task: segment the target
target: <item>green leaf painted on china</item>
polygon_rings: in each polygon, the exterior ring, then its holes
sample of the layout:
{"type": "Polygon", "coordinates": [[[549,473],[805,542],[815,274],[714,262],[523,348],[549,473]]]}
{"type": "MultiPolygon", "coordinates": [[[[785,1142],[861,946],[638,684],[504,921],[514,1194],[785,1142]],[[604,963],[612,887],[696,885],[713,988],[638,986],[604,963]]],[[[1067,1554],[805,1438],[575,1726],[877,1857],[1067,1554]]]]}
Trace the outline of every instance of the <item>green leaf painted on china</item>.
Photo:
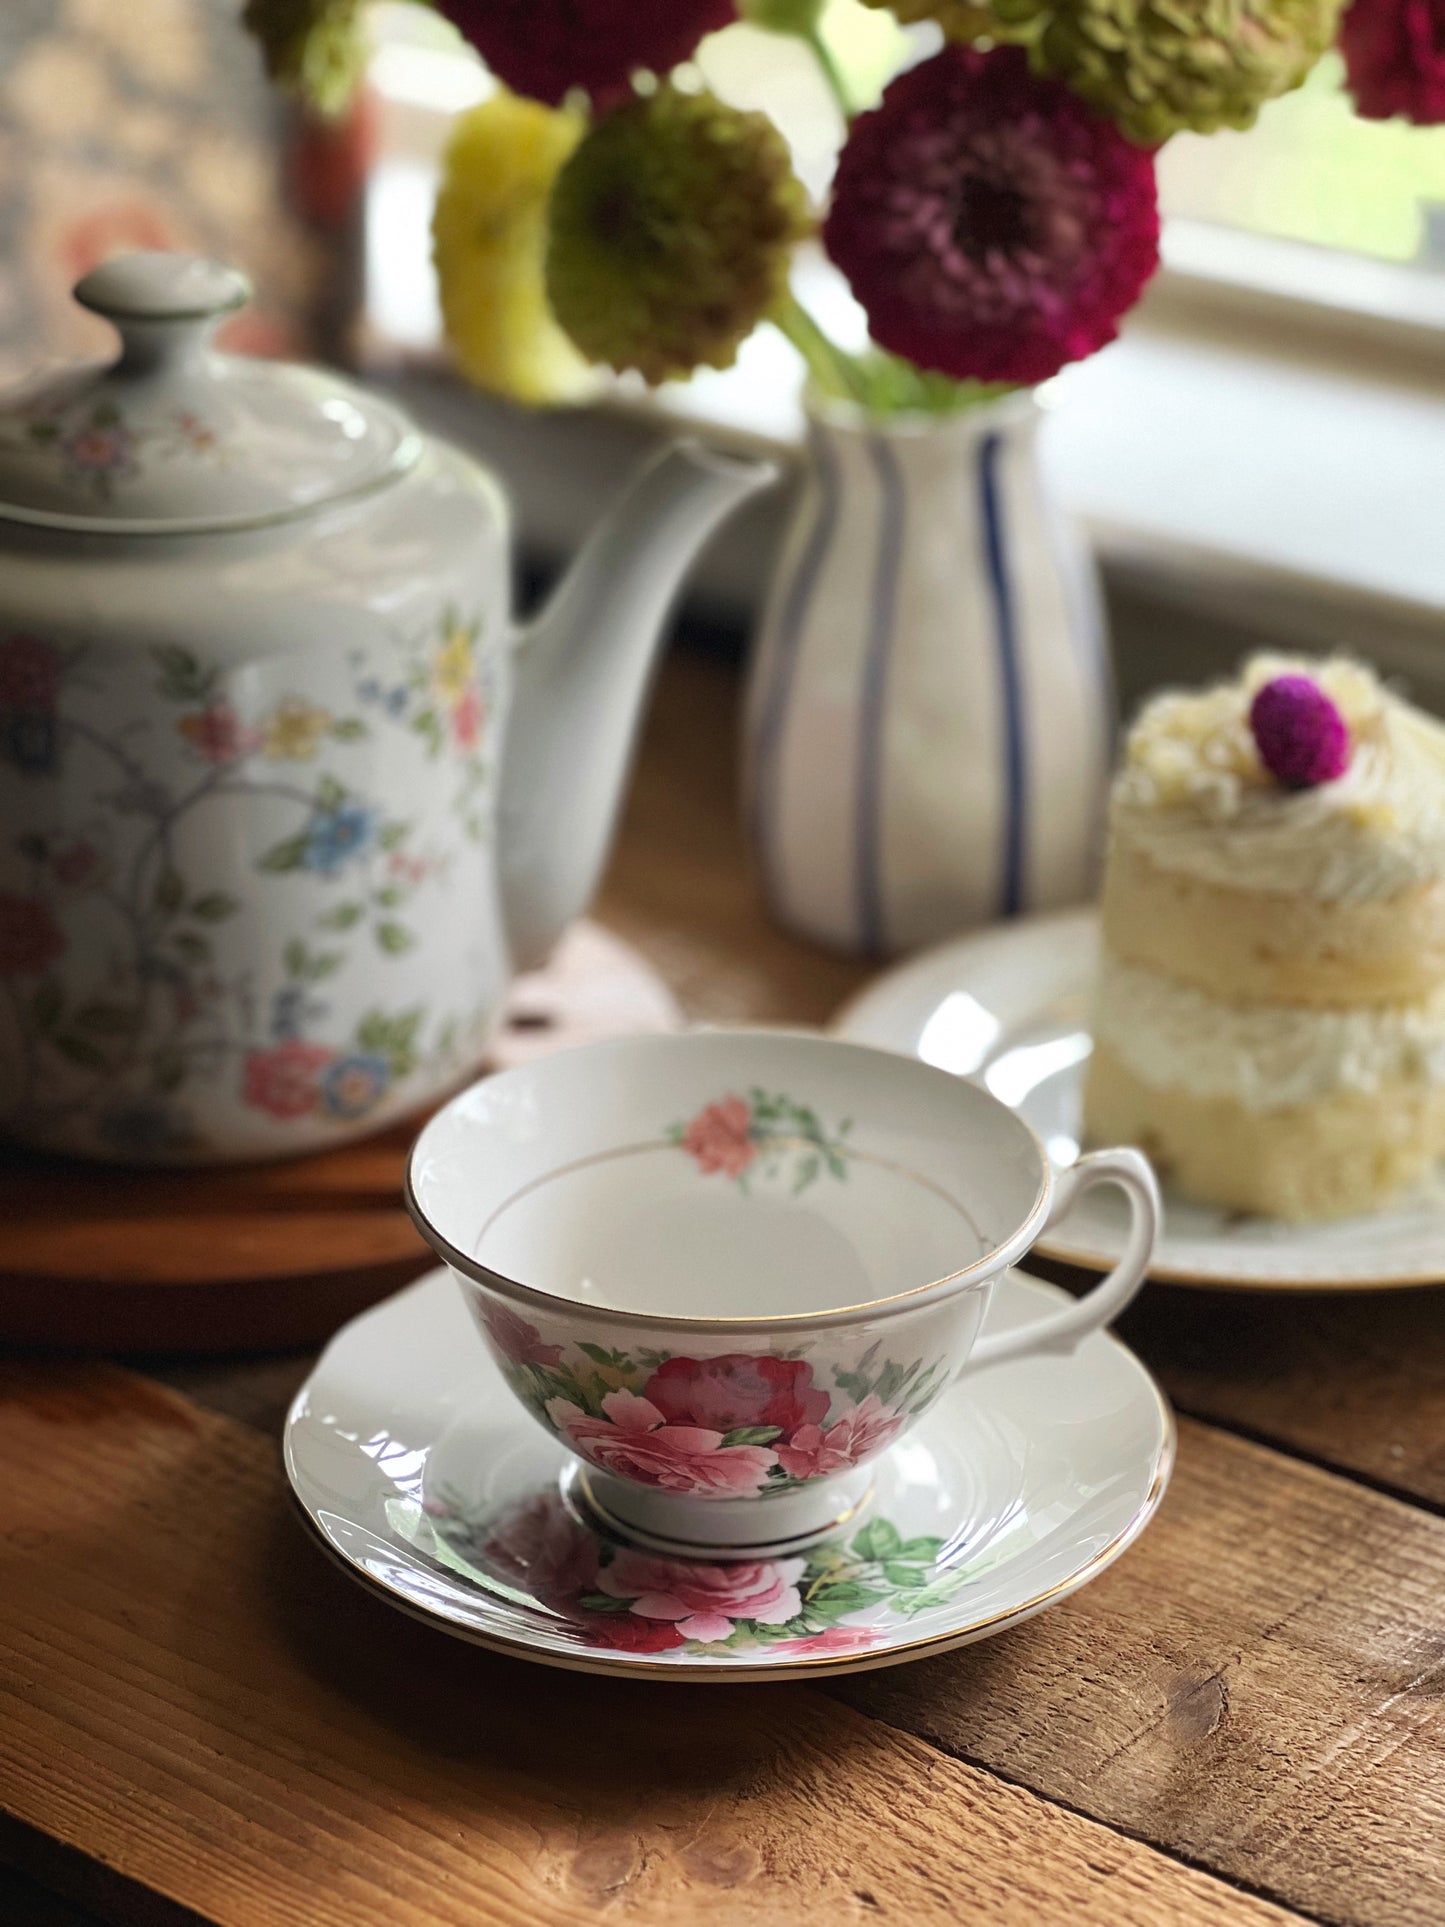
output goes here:
{"type": "Polygon", "coordinates": [[[824,1583],[813,1594],[809,1602],[810,1607],[839,1615],[850,1613],[880,1602],[889,1596],[884,1592],[856,1581],[842,1581],[824,1583]]]}
{"type": "Polygon", "coordinates": [[[956,1571],[942,1576],[921,1589],[903,1592],[895,1598],[895,1607],[900,1611],[911,1616],[921,1613],[951,1600],[970,1578],[968,1571],[956,1571]]]}
{"type": "Polygon", "coordinates": [[[377,840],[380,848],[385,851],[393,850],[405,841],[410,832],[411,827],[407,822],[395,821],[384,824],[379,831],[377,840]]]}
{"type": "Polygon", "coordinates": [[[288,872],[301,867],[308,840],[303,832],[279,842],[261,856],[258,862],[259,870],[270,873],[288,872]]]}
{"type": "Polygon", "coordinates": [[[736,1428],[726,1433],[723,1438],[723,1446],[765,1446],[781,1436],[782,1428],[777,1426],[752,1426],[736,1428]]]}
{"type": "Polygon", "coordinates": [[[335,809],[347,799],[348,792],[343,784],[330,775],[322,775],[318,784],[316,799],[316,806],[319,811],[330,811],[335,809]]]}
{"type": "Polygon", "coordinates": [[[396,921],[383,921],[376,926],[375,937],[380,948],[389,954],[400,954],[412,948],[416,940],[412,932],[396,921]]]}
{"type": "Polygon", "coordinates": [[[162,869],[157,880],[154,895],[155,905],[163,911],[169,913],[179,909],[185,900],[184,880],[175,869],[168,866],[162,869]]]}
{"type": "Polygon", "coordinates": [[[168,700],[179,702],[205,701],[212,691],[217,677],[215,669],[203,669],[199,660],[192,651],[178,645],[161,644],[152,646],[150,653],[160,671],[160,693],[168,700]]]}
{"type": "Polygon", "coordinates": [[[212,947],[209,940],[199,932],[184,929],[175,932],[170,939],[171,948],[185,960],[192,963],[203,963],[209,961],[212,955],[212,947]]]}
{"type": "Polygon", "coordinates": [[[241,907],[239,899],[221,891],[213,891],[193,900],[190,907],[191,914],[207,922],[219,922],[235,914],[241,907]]]}
{"type": "Polygon", "coordinates": [[[73,1032],[56,1033],[51,1039],[54,1049],[71,1062],[80,1067],[91,1070],[108,1070],[109,1060],[104,1050],[86,1038],[73,1032]]]}
{"type": "Polygon", "coordinates": [[[374,894],[374,902],[384,908],[394,908],[402,902],[405,895],[404,890],[398,885],[387,885],[377,890],[374,894]]]}
{"type": "Polygon", "coordinates": [[[354,926],[365,914],[364,905],[354,902],[345,902],[335,906],[323,914],[318,920],[320,927],[329,930],[344,931],[354,926]]]}
{"type": "Polygon", "coordinates": [[[631,1601],[616,1598],[609,1594],[599,1593],[580,1594],[578,1603],[588,1611],[600,1613],[628,1613],[631,1609],[631,1601]]]}
{"type": "Polygon", "coordinates": [[[927,1570],[924,1566],[887,1562],[883,1566],[883,1573],[892,1585],[905,1589],[915,1589],[923,1587],[927,1582],[927,1570]]]}
{"type": "Polygon", "coordinates": [[[359,718],[343,718],[333,724],[330,732],[333,739],[343,742],[352,742],[366,739],[371,734],[367,724],[359,718]]]}
{"type": "Polygon", "coordinates": [[[882,1519],[876,1519],[865,1526],[852,1540],[852,1550],[862,1560],[882,1562],[895,1557],[901,1549],[902,1543],[901,1536],[891,1523],[882,1519]]]}

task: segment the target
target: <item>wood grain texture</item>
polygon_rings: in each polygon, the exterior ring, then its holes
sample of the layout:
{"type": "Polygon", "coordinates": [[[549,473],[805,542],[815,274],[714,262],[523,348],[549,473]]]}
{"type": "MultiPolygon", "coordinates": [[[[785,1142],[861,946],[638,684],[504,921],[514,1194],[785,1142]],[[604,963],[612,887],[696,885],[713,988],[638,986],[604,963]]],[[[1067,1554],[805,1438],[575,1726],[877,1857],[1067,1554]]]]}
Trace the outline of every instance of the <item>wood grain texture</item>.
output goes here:
{"type": "Polygon", "coordinates": [[[1445,1521],[1196,1422],[1184,1422],[1174,1483],[1156,1521],[1127,1557],[1065,1607],[997,1641],[897,1670],[830,1681],[828,1691],[876,1717],[1325,1920],[1367,1927],[1439,1927],[1445,1904],[1445,1521]]]}
{"type": "Polygon", "coordinates": [[[1268,1927],[1288,1914],[800,1687],[650,1689],[535,1669],[452,1642],[362,1595],[305,1545],[283,1509],[273,1448],[253,1433],[144,1382],[98,1367],[12,1368],[0,1390],[0,1455],[27,1474],[6,1486],[0,1548],[0,1794],[8,1811],[58,1844],[80,1843],[96,1864],[227,1927],[525,1927],[619,1920],[669,1927],[795,1927],[795,1923],[1074,1923],[1088,1927],[1268,1927]]]}

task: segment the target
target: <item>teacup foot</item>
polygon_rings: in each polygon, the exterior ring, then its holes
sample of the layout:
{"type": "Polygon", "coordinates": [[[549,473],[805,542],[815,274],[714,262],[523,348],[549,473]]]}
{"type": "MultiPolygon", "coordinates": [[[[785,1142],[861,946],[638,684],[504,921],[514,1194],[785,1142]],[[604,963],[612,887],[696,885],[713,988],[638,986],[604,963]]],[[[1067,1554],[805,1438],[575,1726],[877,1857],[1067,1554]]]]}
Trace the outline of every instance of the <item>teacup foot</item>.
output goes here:
{"type": "Polygon", "coordinates": [[[562,1488],[568,1502],[588,1523],[615,1538],[673,1557],[703,1560],[782,1557],[809,1548],[858,1520],[873,1499],[871,1470],[774,1498],[718,1501],[700,1501],[642,1489],[575,1462],[562,1474],[562,1488]]]}

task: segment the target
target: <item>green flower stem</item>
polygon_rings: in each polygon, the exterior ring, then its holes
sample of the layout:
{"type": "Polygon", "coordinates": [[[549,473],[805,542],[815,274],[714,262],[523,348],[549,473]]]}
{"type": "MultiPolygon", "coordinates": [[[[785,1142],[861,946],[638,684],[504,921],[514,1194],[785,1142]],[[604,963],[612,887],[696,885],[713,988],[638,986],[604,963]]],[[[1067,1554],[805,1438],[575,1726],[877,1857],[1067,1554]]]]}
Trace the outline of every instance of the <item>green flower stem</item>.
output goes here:
{"type": "Polygon", "coordinates": [[[832,342],[790,290],[771,312],[770,319],[800,354],[817,386],[826,393],[847,397],[865,408],[869,402],[869,387],[863,370],[855,358],[832,342]]]}
{"type": "Polygon", "coordinates": [[[858,110],[841,69],[816,20],[801,36],[812,52],[822,74],[845,122],[850,122],[858,110]]]}

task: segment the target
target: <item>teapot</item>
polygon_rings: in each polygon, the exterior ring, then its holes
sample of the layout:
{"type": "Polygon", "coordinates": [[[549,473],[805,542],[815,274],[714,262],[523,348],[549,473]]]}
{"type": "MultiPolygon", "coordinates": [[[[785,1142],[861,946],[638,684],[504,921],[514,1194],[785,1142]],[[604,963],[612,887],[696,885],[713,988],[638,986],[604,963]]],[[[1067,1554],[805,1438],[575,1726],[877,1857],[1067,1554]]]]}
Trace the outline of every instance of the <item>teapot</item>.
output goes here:
{"type": "Polygon", "coordinates": [[[345,1141],[428,1104],[476,1070],[513,971],[536,965],[588,900],[606,857],[663,621],[686,567],[716,523],[773,472],[684,442],[661,453],[616,501],[538,620],[521,630],[511,618],[507,504],[494,478],[461,452],[425,437],[397,408],[326,370],[225,356],[209,345],[216,324],[250,295],[241,274],[201,257],[143,252],[114,258],[81,279],[74,296],[119,330],[119,359],[36,378],[0,402],[0,1131],[47,1150],[149,1164],[279,1157],[345,1141]]]}

